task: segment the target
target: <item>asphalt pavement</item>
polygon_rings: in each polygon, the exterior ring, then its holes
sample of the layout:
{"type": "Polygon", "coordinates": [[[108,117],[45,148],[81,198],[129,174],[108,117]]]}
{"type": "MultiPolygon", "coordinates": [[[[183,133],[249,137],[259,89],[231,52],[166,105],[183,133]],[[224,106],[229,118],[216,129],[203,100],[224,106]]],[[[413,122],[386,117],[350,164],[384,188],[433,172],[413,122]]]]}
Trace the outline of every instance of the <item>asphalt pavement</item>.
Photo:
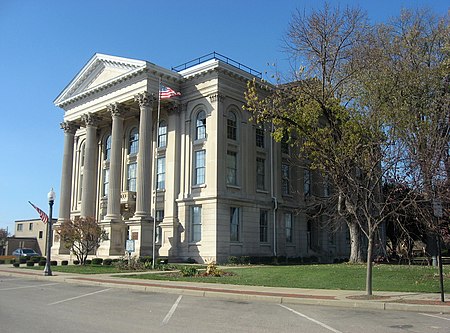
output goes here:
{"type": "Polygon", "coordinates": [[[134,290],[206,297],[212,297],[237,300],[262,301],[283,304],[299,304],[322,305],[340,307],[421,312],[427,312],[450,313],[450,295],[445,294],[445,302],[441,302],[441,293],[387,292],[376,291],[371,297],[366,296],[364,291],[290,288],[234,285],[225,284],[170,281],[144,280],[124,277],[129,273],[100,274],[90,275],[56,272],[51,276],[44,276],[42,271],[37,271],[14,267],[10,265],[0,265],[0,276],[17,276],[46,281],[72,283],[82,285],[98,285],[116,288],[124,288],[134,290]]]}

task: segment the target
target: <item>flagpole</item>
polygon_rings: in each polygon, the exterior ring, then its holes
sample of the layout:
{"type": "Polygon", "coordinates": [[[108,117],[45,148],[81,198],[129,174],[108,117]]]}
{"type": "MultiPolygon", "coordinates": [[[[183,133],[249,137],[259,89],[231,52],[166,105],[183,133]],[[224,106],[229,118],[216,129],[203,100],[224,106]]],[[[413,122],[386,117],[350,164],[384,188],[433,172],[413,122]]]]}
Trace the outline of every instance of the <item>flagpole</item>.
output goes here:
{"type": "Polygon", "coordinates": [[[152,249],[152,268],[155,269],[156,255],[156,215],[157,193],[158,188],[157,179],[157,150],[159,134],[160,109],[161,107],[161,83],[162,79],[159,76],[158,93],[158,107],[157,114],[156,133],[156,137],[154,151],[154,191],[153,217],[153,226],[152,249]]]}

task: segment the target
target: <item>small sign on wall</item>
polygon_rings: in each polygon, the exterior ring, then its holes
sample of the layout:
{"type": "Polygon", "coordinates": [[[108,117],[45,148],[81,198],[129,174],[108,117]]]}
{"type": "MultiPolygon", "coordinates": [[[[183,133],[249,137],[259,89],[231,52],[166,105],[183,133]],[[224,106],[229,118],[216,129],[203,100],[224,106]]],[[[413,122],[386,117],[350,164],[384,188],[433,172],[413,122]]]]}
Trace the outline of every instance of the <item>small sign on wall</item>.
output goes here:
{"type": "Polygon", "coordinates": [[[129,254],[130,253],[135,251],[135,241],[133,240],[126,240],[126,250],[129,254]]]}

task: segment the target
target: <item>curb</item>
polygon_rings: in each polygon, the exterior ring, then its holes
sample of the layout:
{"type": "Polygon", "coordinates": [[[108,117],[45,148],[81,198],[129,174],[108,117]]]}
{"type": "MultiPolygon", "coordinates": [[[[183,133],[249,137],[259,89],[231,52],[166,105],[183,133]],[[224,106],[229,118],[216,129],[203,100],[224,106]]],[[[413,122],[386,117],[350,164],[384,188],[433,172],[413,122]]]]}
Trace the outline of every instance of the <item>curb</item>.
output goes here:
{"type": "Polygon", "coordinates": [[[62,282],[83,285],[91,285],[125,289],[146,292],[175,294],[199,297],[217,298],[244,301],[260,301],[281,304],[301,304],[353,308],[394,311],[425,312],[436,312],[444,314],[450,314],[450,304],[446,305],[428,304],[416,304],[422,300],[411,300],[412,304],[404,300],[376,301],[378,300],[354,300],[346,298],[339,298],[338,296],[305,294],[284,292],[274,292],[259,290],[231,289],[205,284],[205,286],[187,285],[190,282],[183,282],[183,285],[178,284],[167,281],[160,282],[158,281],[146,282],[123,279],[86,277],[68,274],[64,275],[57,274],[52,277],[46,277],[42,275],[38,275],[33,272],[24,272],[5,270],[0,270],[0,275],[13,276],[21,276],[37,280],[48,280],[53,278],[62,282]]]}

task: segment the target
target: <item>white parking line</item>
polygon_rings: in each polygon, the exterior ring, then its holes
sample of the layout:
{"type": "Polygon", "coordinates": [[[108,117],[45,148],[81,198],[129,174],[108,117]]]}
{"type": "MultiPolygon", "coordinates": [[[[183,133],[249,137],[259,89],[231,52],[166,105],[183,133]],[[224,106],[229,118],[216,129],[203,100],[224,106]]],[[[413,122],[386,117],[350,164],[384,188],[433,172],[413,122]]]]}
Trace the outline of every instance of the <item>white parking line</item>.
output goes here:
{"type": "Polygon", "coordinates": [[[34,288],[42,287],[47,286],[56,285],[60,283],[48,283],[50,284],[37,285],[23,286],[19,287],[1,288],[0,287],[0,291],[15,290],[19,289],[34,288]]]}
{"type": "Polygon", "coordinates": [[[164,325],[168,323],[176,309],[182,297],[182,295],[181,294],[172,306],[170,310],[165,317],[162,323],[162,325],[164,325]]]}
{"type": "Polygon", "coordinates": [[[429,314],[423,313],[419,313],[422,315],[431,317],[438,318],[444,320],[450,321],[450,318],[441,317],[436,315],[429,314]]]}
{"type": "Polygon", "coordinates": [[[294,310],[282,304],[280,304],[278,305],[302,317],[319,325],[333,332],[338,333],[342,333],[342,332],[327,325],[323,323],[305,315],[294,310]]]}
{"type": "Polygon", "coordinates": [[[48,304],[49,305],[54,305],[69,301],[92,295],[103,292],[110,290],[112,288],[107,288],[109,289],[105,289],[98,291],[74,297],[63,300],[48,304]]]}

